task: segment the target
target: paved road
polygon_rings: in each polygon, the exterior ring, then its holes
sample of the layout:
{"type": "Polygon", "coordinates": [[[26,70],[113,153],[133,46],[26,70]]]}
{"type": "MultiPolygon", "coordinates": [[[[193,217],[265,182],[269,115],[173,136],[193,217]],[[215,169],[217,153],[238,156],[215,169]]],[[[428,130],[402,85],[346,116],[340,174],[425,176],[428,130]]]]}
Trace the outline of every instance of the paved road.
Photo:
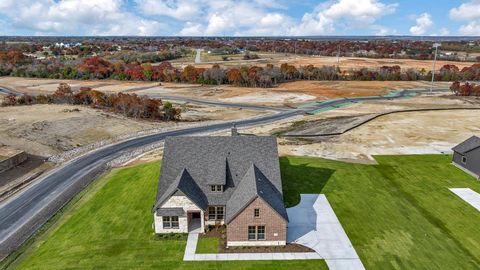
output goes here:
{"type": "Polygon", "coordinates": [[[201,52],[204,50],[202,49],[197,49],[196,51],[195,62],[196,64],[200,64],[201,62],[201,52]]]}
{"type": "Polygon", "coordinates": [[[148,97],[161,99],[166,100],[178,101],[197,104],[214,106],[234,108],[250,109],[255,110],[260,110],[285,111],[293,109],[291,108],[284,107],[268,106],[256,105],[240,103],[231,103],[205,99],[189,98],[188,97],[176,96],[157,94],[147,94],[148,97]]]}
{"type": "MultiPolygon", "coordinates": [[[[332,101],[314,104],[298,109],[285,110],[277,113],[255,118],[235,121],[231,123],[222,123],[205,126],[183,129],[155,134],[129,140],[94,151],[63,165],[51,173],[0,204],[0,261],[30,236],[53,215],[54,215],[60,206],[74,196],[79,191],[72,191],[71,188],[88,178],[90,174],[110,161],[124,154],[144,146],[163,140],[168,136],[192,135],[196,133],[217,131],[228,129],[234,123],[239,127],[245,127],[274,122],[294,116],[303,114],[309,111],[329,107],[338,103],[344,102],[344,100],[336,100],[332,101]]],[[[373,97],[353,98],[348,100],[356,102],[371,100],[385,100],[405,97],[408,92],[402,91],[391,97],[373,97]]]]}
{"type": "Polygon", "coordinates": [[[3,87],[0,87],[0,94],[3,94],[8,95],[12,94],[16,96],[23,95],[22,93],[3,87]]]}

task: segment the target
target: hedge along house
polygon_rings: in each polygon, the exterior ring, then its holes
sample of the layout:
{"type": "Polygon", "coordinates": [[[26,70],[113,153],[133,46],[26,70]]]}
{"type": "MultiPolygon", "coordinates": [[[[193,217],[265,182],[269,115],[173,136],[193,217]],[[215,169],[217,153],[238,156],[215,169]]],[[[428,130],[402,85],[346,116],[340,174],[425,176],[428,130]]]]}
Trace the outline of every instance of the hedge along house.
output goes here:
{"type": "Polygon", "coordinates": [[[453,164],[463,170],[472,175],[478,179],[480,179],[480,138],[476,136],[473,136],[456,146],[452,150],[454,151],[453,160],[453,164]]]}
{"type": "Polygon", "coordinates": [[[168,137],[165,141],[164,152],[156,201],[153,209],[155,233],[165,233],[198,231],[203,232],[207,226],[227,225],[227,246],[266,246],[285,245],[288,219],[284,204],[276,137],[240,136],[230,137],[168,137]]]}

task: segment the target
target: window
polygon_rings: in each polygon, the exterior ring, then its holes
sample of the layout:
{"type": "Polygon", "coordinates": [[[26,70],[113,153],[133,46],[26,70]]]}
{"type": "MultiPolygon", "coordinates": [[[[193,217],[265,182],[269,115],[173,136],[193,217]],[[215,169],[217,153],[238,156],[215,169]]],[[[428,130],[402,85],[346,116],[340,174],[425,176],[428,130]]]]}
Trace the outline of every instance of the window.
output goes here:
{"type": "Polygon", "coordinates": [[[265,226],[248,226],[248,240],[250,241],[261,240],[265,240],[266,238],[265,230],[265,226]]]}
{"type": "Polygon", "coordinates": [[[265,226],[257,226],[257,240],[265,240],[265,226]]]}
{"type": "Polygon", "coordinates": [[[208,219],[211,220],[223,220],[224,218],[224,216],[225,210],[223,206],[210,206],[208,209],[208,219]]]}
{"type": "Polygon", "coordinates": [[[254,226],[248,226],[248,240],[256,240],[256,227],[254,226]]]}
{"type": "Polygon", "coordinates": [[[210,188],[211,188],[211,192],[223,192],[223,186],[221,185],[211,185],[210,188]]]}
{"type": "Polygon", "coordinates": [[[163,228],[166,229],[178,229],[179,227],[179,221],[178,216],[164,216],[162,217],[163,221],[163,228]]]}
{"type": "Polygon", "coordinates": [[[466,164],[467,160],[468,159],[464,156],[462,156],[462,163],[466,164]]]}
{"type": "Polygon", "coordinates": [[[256,208],[254,210],[254,217],[258,217],[256,218],[260,217],[260,209],[256,208]]]}

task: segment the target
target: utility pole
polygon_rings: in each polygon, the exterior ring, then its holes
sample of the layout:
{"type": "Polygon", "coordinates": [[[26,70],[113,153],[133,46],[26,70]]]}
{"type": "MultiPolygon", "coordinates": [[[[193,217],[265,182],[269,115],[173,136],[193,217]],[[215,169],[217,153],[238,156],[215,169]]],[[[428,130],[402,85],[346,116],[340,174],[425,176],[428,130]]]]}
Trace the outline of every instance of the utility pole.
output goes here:
{"type": "Polygon", "coordinates": [[[433,46],[435,48],[435,52],[433,65],[432,74],[431,85],[430,90],[430,94],[433,93],[434,76],[435,76],[436,63],[438,50],[438,46],[439,47],[442,45],[439,43],[434,43],[433,46]]]}
{"type": "Polygon", "coordinates": [[[339,59],[340,55],[340,45],[338,45],[337,48],[337,64],[338,68],[340,64],[340,57],[339,59]]]}

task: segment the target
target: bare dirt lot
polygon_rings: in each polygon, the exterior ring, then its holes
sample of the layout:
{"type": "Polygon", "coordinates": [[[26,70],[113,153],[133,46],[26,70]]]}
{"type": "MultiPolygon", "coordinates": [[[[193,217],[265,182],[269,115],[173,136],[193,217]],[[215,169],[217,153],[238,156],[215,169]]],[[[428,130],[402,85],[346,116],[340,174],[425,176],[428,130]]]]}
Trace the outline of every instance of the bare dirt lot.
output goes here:
{"type": "MultiPolygon", "coordinates": [[[[397,154],[436,153],[450,152],[452,147],[467,138],[475,134],[480,134],[480,122],[478,118],[480,110],[457,110],[453,111],[437,111],[398,113],[384,116],[339,136],[325,137],[314,139],[279,138],[279,150],[282,155],[314,156],[365,163],[373,163],[372,155],[397,154]]],[[[339,118],[338,125],[347,117],[357,116],[394,110],[426,108],[469,107],[480,107],[480,100],[472,98],[464,98],[436,96],[422,96],[409,99],[361,103],[335,110],[322,113],[318,115],[292,119],[288,121],[241,130],[241,132],[260,134],[273,134],[290,127],[297,121],[308,121],[339,118]]]]}
{"type": "MultiPolygon", "coordinates": [[[[129,82],[109,80],[101,81],[81,81],[40,79],[5,77],[0,77],[0,86],[28,94],[43,94],[55,92],[60,82],[65,82],[71,85],[74,90],[83,87],[90,87],[105,92],[126,92],[160,98],[164,96],[181,96],[214,100],[235,103],[248,103],[262,105],[294,105],[311,101],[331,98],[376,95],[387,94],[390,90],[429,87],[429,83],[422,81],[405,82],[383,81],[300,81],[284,83],[274,88],[259,88],[237,87],[229,85],[222,85],[218,86],[174,83],[129,82]]],[[[435,87],[448,87],[450,83],[437,82],[435,87]]]]}
{"type": "MultiPolygon", "coordinates": [[[[258,52],[259,59],[246,61],[242,59],[243,55],[228,56],[232,61],[222,61],[222,55],[208,55],[202,54],[202,64],[194,64],[194,58],[188,58],[177,61],[178,66],[183,66],[190,64],[200,67],[210,67],[216,63],[225,66],[254,65],[261,66],[269,64],[280,65],[283,63],[288,63],[297,66],[304,66],[309,65],[320,66],[325,65],[330,66],[339,64],[340,69],[344,70],[364,68],[378,68],[385,65],[390,66],[397,65],[404,69],[410,68],[432,70],[433,60],[394,59],[376,58],[348,57],[340,57],[337,63],[337,57],[329,56],[315,56],[274,53],[258,52]]],[[[447,61],[439,60],[436,65],[440,67],[446,64],[453,64],[459,67],[460,69],[466,66],[471,66],[475,62],[467,62],[447,61]]]]}
{"type": "Polygon", "coordinates": [[[145,120],[137,120],[83,106],[57,105],[34,105],[32,106],[0,107],[0,144],[8,145],[35,155],[48,156],[65,151],[101,140],[111,139],[120,136],[147,130],[176,126],[180,127],[190,125],[190,121],[226,120],[259,115],[261,112],[244,110],[220,108],[215,109],[198,106],[185,108],[184,122],[153,122],[145,120]]]}

